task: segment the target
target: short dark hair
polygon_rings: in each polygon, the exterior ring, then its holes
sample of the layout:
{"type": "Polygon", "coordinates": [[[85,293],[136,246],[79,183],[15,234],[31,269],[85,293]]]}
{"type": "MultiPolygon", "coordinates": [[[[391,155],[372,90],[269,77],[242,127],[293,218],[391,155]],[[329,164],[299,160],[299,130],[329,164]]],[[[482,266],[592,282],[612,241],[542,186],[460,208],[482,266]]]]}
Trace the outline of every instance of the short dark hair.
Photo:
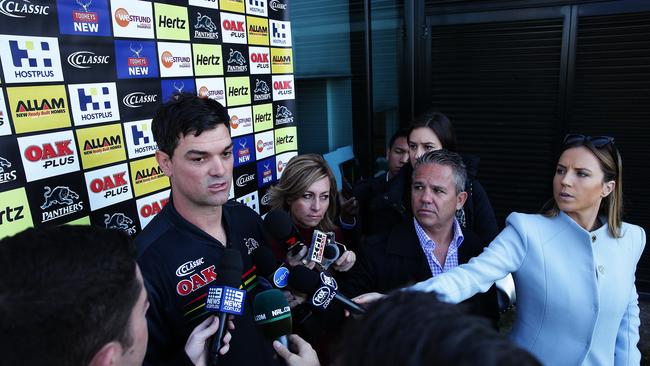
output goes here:
{"type": "Polygon", "coordinates": [[[452,151],[456,151],[456,136],[451,122],[447,116],[440,112],[430,110],[419,115],[414,119],[409,133],[418,128],[426,127],[432,130],[438,138],[442,145],[442,148],[452,151]]]}
{"type": "Polygon", "coordinates": [[[46,364],[73,365],[87,365],[95,354],[106,344],[112,341],[120,342],[124,349],[131,347],[134,341],[129,325],[130,316],[144,285],[136,277],[135,247],[127,235],[121,231],[85,226],[62,226],[38,229],[31,228],[11,237],[0,239],[0,333],[5,335],[2,342],[3,360],[12,365],[23,364],[29,365],[46,364]]]}
{"type": "Polygon", "coordinates": [[[449,166],[452,170],[456,190],[456,194],[464,191],[467,179],[466,167],[461,156],[457,153],[444,149],[428,151],[417,159],[412,173],[413,178],[418,168],[426,164],[436,164],[444,166],[449,166]]]}
{"type": "Polygon", "coordinates": [[[181,135],[185,136],[191,133],[198,137],[204,130],[211,130],[222,124],[229,129],[229,117],[225,108],[218,102],[211,99],[199,97],[193,94],[185,93],[177,94],[168,102],[162,105],[157,111],[152,122],[152,132],[155,140],[160,150],[168,155],[172,157],[181,135]]]}
{"type": "Polygon", "coordinates": [[[408,138],[410,130],[409,128],[400,128],[392,135],[389,141],[388,147],[389,151],[393,146],[397,138],[403,137],[407,139],[408,141],[408,138]]]}
{"type": "Polygon", "coordinates": [[[338,366],[367,365],[455,365],[466,366],[479,364],[489,366],[542,365],[526,351],[516,346],[495,330],[488,319],[466,313],[463,306],[449,304],[438,301],[435,294],[411,291],[398,291],[370,306],[367,313],[360,319],[352,323],[341,342],[338,362],[338,366]]]}

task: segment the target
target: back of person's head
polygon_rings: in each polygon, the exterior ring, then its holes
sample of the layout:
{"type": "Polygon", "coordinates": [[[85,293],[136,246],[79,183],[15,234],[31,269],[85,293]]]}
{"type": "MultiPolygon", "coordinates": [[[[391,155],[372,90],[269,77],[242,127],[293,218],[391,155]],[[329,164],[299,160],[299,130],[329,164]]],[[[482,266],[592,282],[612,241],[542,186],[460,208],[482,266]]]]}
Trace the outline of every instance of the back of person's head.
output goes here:
{"type": "Polygon", "coordinates": [[[172,157],[175,149],[181,136],[185,136],[191,133],[198,137],[205,130],[210,130],[222,125],[229,129],[229,117],[225,108],[218,102],[211,99],[199,97],[193,94],[183,93],[174,96],[157,110],[152,122],[152,131],[154,139],[161,151],[172,157]]]}
{"type": "Polygon", "coordinates": [[[526,351],[519,348],[493,329],[489,320],[476,316],[467,314],[462,306],[443,303],[437,300],[435,294],[410,291],[398,291],[370,306],[367,313],[348,328],[341,342],[336,366],[383,365],[407,365],[411,366],[430,365],[468,366],[472,365],[497,366],[511,366],[541,365],[538,361],[526,351]]]}
{"type": "Polygon", "coordinates": [[[122,349],[127,350],[134,342],[129,326],[129,318],[142,290],[142,284],[136,274],[135,249],[128,236],[121,231],[81,226],[62,226],[40,229],[28,229],[14,236],[0,239],[0,332],[3,336],[1,344],[3,364],[12,365],[88,365],[98,351],[109,342],[119,342],[122,349]]]}
{"type": "Polygon", "coordinates": [[[413,120],[410,131],[412,131],[416,129],[425,127],[431,129],[434,134],[436,135],[442,146],[442,148],[452,151],[456,151],[456,138],[454,130],[450,120],[446,115],[437,111],[429,110],[419,115],[413,120]]]}

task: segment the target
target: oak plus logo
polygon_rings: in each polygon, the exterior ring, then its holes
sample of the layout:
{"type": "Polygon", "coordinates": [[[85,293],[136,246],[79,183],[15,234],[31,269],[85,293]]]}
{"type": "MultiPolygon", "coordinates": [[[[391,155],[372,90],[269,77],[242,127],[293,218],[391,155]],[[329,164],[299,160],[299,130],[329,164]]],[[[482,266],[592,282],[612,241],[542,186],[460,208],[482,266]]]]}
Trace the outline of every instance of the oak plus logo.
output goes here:
{"type": "Polygon", "coordinates": [[[265,0],[245,0],[246,9],[246,13],[248,14],[260,16],[265,17],[267,17],[267,1],[265,0]]]}
{"type": "Polygon", "coordinates": [[[115,40],[115,47],[117,74],[118,78],[149,78],[158,76],[158,65],[155,60],[156,54],[156,47],[154,42],[140,41],[129,41],[115,40]]]}
{"type": "Polygon", "coordinates": [[[250,105],[245,107],[233,108],[229,108],[228,112],[230,116],[230,122],[231,136],[235,137],[253,133],[253,122],[251,110],[250,105]]]}
{"type": "Polygon", "coordinates": [[[127,149],[129,158],[132,159],[154,154],[159,149],[153,137],[151,126],[152,119],[137,121],[123,123],[125,133],[125,137],[127,144],[127,149]]]}
{"type": "Polygon", "coordinates": [[[197,11],[193,20],[193,33],[192,35],[194,39],[209,40],[219,40],[219,21],[218,16],[214,13],[208,13],[205,11],[197,11]]]}
{"type": "Polygon", "coordinates": [[[97,123],[113,121],[120,119],[116,87],[115,83],[97,83],[93,84],[73,84],[68,86],[71,103],[73,118],[76,125],[87,125],[97,123]]]}
{"type": "Polygon", "coordinates": [[[191,48],[190,44],[180,43],[159,42],[158,47],[161,77],[193,76],[192,65],[193,65],[191,48]]]}
{"type": "Polygon", "coordinates": [[[224,80],[221,76],[216,78],[196,78],[196,87],[198,96],[204,98],[209,98],[215,100],[225,107],[226,106],[225,87],[224,80]]]}
{"type": "Polygon", "coordinates": [[[14,181],[17,179],[17,172],[15,168],[13,168],[13,164],[6,158],[0,155],[0,185],[14,181]]]}
{"type": "Polygon", "coordinates": [[[271,101],[271,91],[269,86],[265,80],[255,78],[255,87],[253,91],[253,101],[256,102],[271,101]]]}
{"type": "Polygon", "coordinates": [[[72,131],[66,131],[17,138],[26,177],[28,182],[72,172],[79,170],[79,161],[77,155],[77,150],[72,131]]]}
{"type": "Polygon", "coordinates": [[[65,34],[101,36],[110,36],[110,15],[108,9],[108,0],[58,0],[58,15],[61,34],[65,34]]]}
{"type": "MultiPolygon", "coordinates": [[[[234,167],[238,167],[256,160],[255,159],[255,155],[253,139],[252,135],[245,135],[247,136],[237,137],[233,139],[233,153],[235,158],[234,163],[234,167]]],[[[240,187],[243,185],[235,183],[240,187]]]]}
{"type": "Polygon", "coordinates": [[[79,212],[84,209],[84,203],[79,194],[67,185],[58,185],[53,187],[47,186],[44,187],[42,204],[40,205],[41,213],[41,222],[44,223],[79,212]]]}
{"type": "Polygon", "coordinates": [[[154,38],[154,29],[153,20],[152,3],[143,1],[133,0],[111,0],[111,6],[113,17],[113,28],[115,37],[138,38],[146,38],[150,39],[154,38]]]}
{"type": "Polygon", "coordinates": [[[163,209],[165,205],[169,202],[170,190],[166,190],[161,192],[141,198],[136,201],[136,205],[141,228],[144,229],[147,224],[163,209]]]}
{"type": "Polygon", "coordinates": [[[221,23],[223,42],[226,43],[247,44],[245,16],[241,15],[222,12],[221,15],[221,23]]]}
{"type": "Polygon", "coordinates": [[[109,213],[104,214],[104,218],[103,222],[106,229],[119,230],[124,232],[131,236],[135,234],[137,230],[136,226],[133,220],[123,212],[109,214],[109,213]]]}
{"type": "Polygon", "coordinates": [[[273,91],[273,101],[286,100],[290,100],[295,98],[294,93],[294,80],[293,75],[275,75],[272,77],[273,91]]]}
{"type": "Polygon", "coordinates": [[[289,108],[287,106],[283,105],[276,105],[275,120],[275,124],[276,126],[286,124],[290,124],[294,123],[294,119],[293,114],[289,108]]]}
{"type": "Polygon", "coordinates": [[[84,176],[91,210],[95,210],[115,204],[124,201],[133,197],[130,181],[128,166],[125,163],[84,173],[84,176]]]}
{"type": "Polygon", "coordinates": [[[290,22],[286,21],[269,20],[271,29],[270,38],[270,46],[287,47],[292,47],[291,36],[291,26],[290,22]]]}
{"type": "Polygon", "coordinates": [[[58,40],[56,38],[44,37],[32,37],[22,36],[0,35],[0,57],[4,68],[5,82],[10,83],[45,82],[63,81],[63,77],[60,59],[58,40]]]}
{"type": "Polygon", "coordinates": [[[271,68],[269,48],[265,47],[255,47],[251,46],[249,49],[251,70],[250,71],[251,74],[271,74],[271,68]]]}
{"type": "Polygon", "coordinates": [[[245,46],[238,49],[234,47],[227,47],[228,53],[226,64],[227,64],[226,73],[248,73],[248,58],[245,54],[245,46]]]}
{"type": "Polygon", "coordinates": [[[274,133],[272,130],[266,132],[255,134],[256,148],[256,154],[258,160],[272,156],[275,152],[274,137],[274,133]]]}

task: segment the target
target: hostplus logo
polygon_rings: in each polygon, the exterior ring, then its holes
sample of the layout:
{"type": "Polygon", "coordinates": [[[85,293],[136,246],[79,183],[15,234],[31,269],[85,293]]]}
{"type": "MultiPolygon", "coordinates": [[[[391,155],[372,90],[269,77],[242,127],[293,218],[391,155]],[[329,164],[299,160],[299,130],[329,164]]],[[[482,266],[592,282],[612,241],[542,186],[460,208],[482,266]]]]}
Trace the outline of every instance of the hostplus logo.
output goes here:
{"type": "Polygon", "coordinates": [[[274,39],[273,45],[289,46],[288,32],[287,29],[288,25],[284,22],[272,22],[272,36],[274,39]]]}
{"type": "Polygon", "coordinates": [[[292,113],[287,107],[282,105],[278,105],[276,110],[275,123],[277,125],[292,123],[294,122],[293,114],[292,113]]]}
{"type": "Polygon", "coordinates": [[[256,85],[254,91],[253,100],[256,101],[260,101],[269,100],[271,97],[271,92],[269,87],[265,81],[263,80],[256,79],[256,85]]]}
{"type": "Polygon", "coordinates": [[[197,12],[196,22],[194,26],[194,38],[201,39],[205,39],[216,40],[219,38],[218,29],[211,17],[197,12]]]}
{"type": "Polygon", "coordinates": [[[265,17],[267,16],[266,5],[266,0],[245,0],[247,1],[246,5],[247,13],[265,17]]]}
{"type": "Polygon", "coordinates": [[[152,153],[158,150],[158,146],[154,143],[148,123],[142,123],[140,124],[135,124],[131,126],[131,133],[133,137],[133,145],[135,146],[134,151],[135,154],[141,154],[152,153]]]}
{"type": "Polygon", "coordinates": [[[49,15],[50,7],[49,5],[39,5],[30,3],[30,1],[26,0],[18,1],[4,0],[0,0],[0,13],[9,17],[18,18],[24,18],[30,15],[42,15],[46,16],[49,15]]]}
{"type": "Polygon", "coordinates": [[[16,180],[17,178],[15,169],[11,169],[12,167],[12,163],[4,157],[0,156],[0,184],[7,183],[16,180]]]}
{"type": "Polygon", "coordinates": [[[96,85],[94,86],[78,86],[74,91],[74,86],[70,86],[71,90],[71,100],[77,99],[80,113],[75,111],[74,116],[77,123],[102,122],[119,119],[119,113],[116,105],[116,92],[113,85],[112,87],[106,84],[102,85],[96,85]]]}
{"type": "Polygon", "coordinates": [[[104,223],[106,229],[111,229],[120,230],[125,232],[129,235],[134,235],[136,231],[136,228],[132,219],[123,213],[115,213],[111,215],[104,213],[104,223]]]}
{"type": "Polygon", "coordinates": [[[227,72],[248,72],[248,67],[246,63],[246,59],[245,58],[240,51],[231,49],[230,47],[229,58],[227,61],[228,65],[227,66],[227,72]]]}
{"type": "Polygon", "coordinates": [[[3,62],[6,82],[40,82],[63,81],[59,54],[58,40],[54,38],[14,36],[0,36],[0,56],[3,62]]]}
{"type": "Polygon", "coordinates": [[[208,98],[218,100],[223,100],[225,97],[225,92],[226,91],[217,89],[218,90],[212,90],[210,89],[206,86],[201,86],[198,91],[198,96],[202,98],[208,98]]]}
{"type": "Polygon", "coordinates": [[[41,220],[42,224],[43,223],[65,216],[78,212],[82,210],[84,202],[80,200],[80,196],[73,190],[66,186],[57,186],[53,188],[46,186],[44,187],[43,204],[39,207],[43,210],[41,220]]]}

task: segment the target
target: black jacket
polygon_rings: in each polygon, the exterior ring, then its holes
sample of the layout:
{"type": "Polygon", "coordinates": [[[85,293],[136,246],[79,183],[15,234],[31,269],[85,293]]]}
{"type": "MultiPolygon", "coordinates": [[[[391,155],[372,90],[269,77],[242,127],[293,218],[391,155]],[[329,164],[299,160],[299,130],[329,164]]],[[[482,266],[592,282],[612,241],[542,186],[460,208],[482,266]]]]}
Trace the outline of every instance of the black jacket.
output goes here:
{"type": "MultiPolygon", "coordinates": [[[[221,243],[179,215],[171,200],[137,237],[138,260],[149,296],[150,307],[147,313],[149,336],[145,365],[178,364],[185,363],[184,346],[191,331],[210,314],[204,310],[205,296],[209,284],[214,281],[219,272],[218,264],[224,251],[221,243]]],[[[254,324],[252,314],[252,301],[259,287],[250,254],[258,245],[265,245],[260,216],[246,206],[238,203],[228,202],[223,207],[222,219],[228,238],[227,246],[240,250],[244,266],[243,270],[242,283],[247,291],[244,315],[234,318],[235,326],[229,352],[220,359],[220,365],[277,365],[270,341],[265,340],[254,324]]]]}
{"type": "MultiPolygon", "coordinates": [[[[379,292],[384,293],[416,283],[430,278],[432,274],[426,257],[420,245],[413,222],[409,221],[400,223],[389,232],[372,236],[365,241],[356,264],[341,282],[341,292],[351,297],[368,292],[379,292]]],[[[487,317],[496,323],[498,319],[498,310],[495,285],[486,292],[478,294],[465,301],[471,313],[487,317]]],[[[459,265],[465,263],[482,252],[485,245],[475,234],[467,230],[463,230],[464,239],[458,250],[458,259],[459,265]]]]}

